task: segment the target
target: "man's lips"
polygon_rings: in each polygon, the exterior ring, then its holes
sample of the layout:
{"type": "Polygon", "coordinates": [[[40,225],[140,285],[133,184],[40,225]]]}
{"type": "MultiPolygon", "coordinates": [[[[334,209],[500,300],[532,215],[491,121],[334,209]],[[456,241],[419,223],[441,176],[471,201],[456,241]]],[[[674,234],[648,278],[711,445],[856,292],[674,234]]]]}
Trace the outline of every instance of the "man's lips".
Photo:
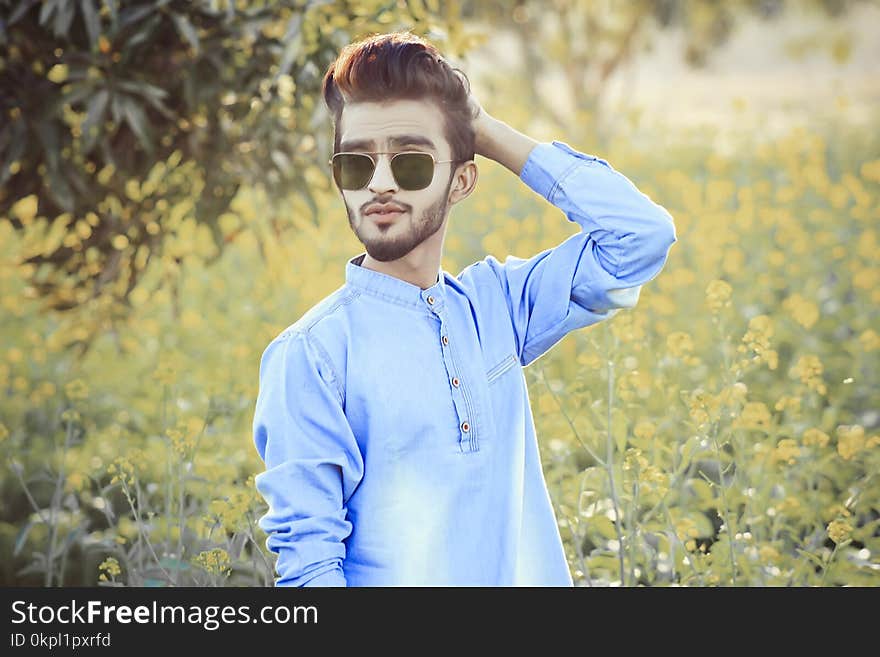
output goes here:
{"type": "Polygon", "coordinates": [[[372,212],[367,215],[373,220],[377,222],[385,222],[390,221],[405,213],[402,211],[392,211],[390,212],[372,212]]]}

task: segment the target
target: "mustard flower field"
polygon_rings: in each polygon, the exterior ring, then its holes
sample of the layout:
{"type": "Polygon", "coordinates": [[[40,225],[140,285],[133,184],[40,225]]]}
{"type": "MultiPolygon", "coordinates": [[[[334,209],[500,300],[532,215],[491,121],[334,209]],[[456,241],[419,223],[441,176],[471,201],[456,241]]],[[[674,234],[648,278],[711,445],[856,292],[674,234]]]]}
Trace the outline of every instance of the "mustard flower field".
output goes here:
{"type": "MultiPolygon", "coordinates": [[[[576,586],[880,586],[880,398],[878,392],[880,273],[878,266],[880,203],[880,129],[856,130],[842,122],[815,130],[799,128],[776,140],[741,144],[741,151],[726,158],[693,138],[650,149],[620,140],[600,148],[564,134],[554,137],[604,158],[674,216],[678,240],[661,275],[643,287],[638,305],[600,324],[572,333],[525,371],[535,417],[542,461],[576,586]]],[[[1,583],[41,586],[272,586],[274,559],[256,522],[265,510],[252,478],[263,469],[250,436],[260,357],[268,342],[319,300],[343,284],[345,260],[361,252],[326,170],[308,171],[322,217],[316,225],[294,191],[287,199],[268,199],[252,188],[243,190],[220,222],[228,243],[221,255],[189,215],[187,204],[159,209],[167,239],[162,259],[139,263],[145,271],[126,308],[100,297],[67,312],[52,311],[25,282],[27,256],[88,236],[91,217],[37,217],[35,197],[25,198],[12,209],[23,230],[0,216],[0,556],[1,583]]],[[[499,165],[481,159],[477,191],[452,210],[442,268],[453,274],[486,255],[528,257],[562,242],[579,228],[499,165]]],[[[174,158],[158,164],[150,180],[129,182],[128,194],[148,196],[163,185],[199,182],[174,158]]]]}

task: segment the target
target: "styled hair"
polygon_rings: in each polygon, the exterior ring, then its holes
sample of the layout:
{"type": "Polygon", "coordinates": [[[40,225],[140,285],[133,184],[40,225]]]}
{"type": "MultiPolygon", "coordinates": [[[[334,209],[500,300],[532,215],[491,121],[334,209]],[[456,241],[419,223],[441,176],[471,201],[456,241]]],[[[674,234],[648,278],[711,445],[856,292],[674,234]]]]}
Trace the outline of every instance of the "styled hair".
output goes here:
{"type": "Polygon", "coordinates": [[[324,74],[322,90],[323,99],[332,116],[334,128],[334,154],[340,150],[340,123],[345,103],[368,102],[386,102],[396,100],[430,100],[436,103],[444,118],[443,133],[451,148],[451,159],[462,161],[473,159],[475,155],[474,133],[468,100],[470,85],[466,75],[459,69],[451,66],[434,45],[409,30],[370,36],[345,46],[324,74]]]}

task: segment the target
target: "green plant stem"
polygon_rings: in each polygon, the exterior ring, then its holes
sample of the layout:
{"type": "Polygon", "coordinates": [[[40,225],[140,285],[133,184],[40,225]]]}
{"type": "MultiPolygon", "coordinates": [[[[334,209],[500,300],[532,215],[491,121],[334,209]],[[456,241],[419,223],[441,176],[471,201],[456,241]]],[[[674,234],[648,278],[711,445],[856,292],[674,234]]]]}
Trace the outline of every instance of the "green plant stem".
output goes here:
{"type": "Polygon", "coordinates": [[[255,525],[254,518],[250,510],[246,511],[246,517],[248,521],[248,530],[247,537],[253,545],[255,550],[260,556],[266,568],[266,573],[268,578],[266,581],[266,586],[270,585],[273,577],[274,567],[258,544],[255,539],[253,530],[255,525]]]}
{"type": "Polygon", "coordinates": [[[56,479],[54,492],[52,498],[50,509],[50,534],[46,568],[45,587],[52,587],[53,571],[53,564],[55,557],[55,551],[57,536],[57,524],[56,519],[63,489],[62,488],[65,476],[66,462],[66,457],[72,435],[72,423],[70,419],[66,419],[66,425],[64,445],[61,455],[61,461],[56,479]]]}
{"type": "Polygon", "coordinates": [[[557,405],[561,413],[571,429],[576,439],[597,463],[604,466],[604,460],[599,457],[584,441],[581,437],[571,418],[566,412],[561,400],[552,389],[544,373],[543,367],[539,367],[538,371],[539,375],[539,379],[545,386],[557,405]]]}
{"type": "Polygon", "coordinates": [[[636,474],[636,478],[633,484],[633,495],[630,510],[629,517],[631,521],[629,527],[629,546],[630,568],[630,585],[635,587],[636,577],[635,573],[636,555],[636,537],[637,528],[635,520],[637,514],[639,493],[640,491],[637,469],[636,474]]]}
{"type": "MultiPolygon", "coordinates": [[[[613,504],[615,519],[615,528],[618,539],[618,552],[621,586],[625,586],[625,575],[624,544],[619,511],[619,501],[617,497],[613,468],[614,467],[612,425],[613,392],[614,376],[613,362],[610,358],[607,362],[608,368],[608,394],[607,417],[606,456],[606,468],[608,472],[611,500],[613,504]]],[[[604,328],[607,342],[610,331],[606,324],[604,328]]],[[[610,349],[605,351],[610,354],[610,349]]]]}
{"type": "MultiPolygon", "coordinates": [[[[666,517],[670,530],[671,534],[681,549],[683,556],[683,561],[689,565],[694,574],[700,581],[700,586],[705,586],[705,580],[701,572],[696,568],[689,552],[677,534],[674,522],[667,506],[663,504],[662,508],[666,517]]],[[[674,552],[670,556],[673,566],[673,579],[674,577],[675,567],[674,552]]],[[[674,549],[672,543],[670,543],[670,550],[674,549]]]]}
{"type": "Polygon", "coordinates": [[[135,522],[138,529],[138,533],[146,545],[156,562],[157,566],[167,578],[169,582],[176,585],[173,577],[162,565],[160,560],[155,551],[152,544],[143,532],[143,524],[141,520],[140,515],[136,508],[127,485],[123,480],[123,491],[131,509],[135,517],[135,522]]]}
{"type": "Polygon", "coordinates": [[[835,543],[835,545],[829,558],[823,569],[823,574],[820,583],[820,587],[825,587],[826,578],[834,562],[834,559],[838,551],[839,544],[835,543]]]}

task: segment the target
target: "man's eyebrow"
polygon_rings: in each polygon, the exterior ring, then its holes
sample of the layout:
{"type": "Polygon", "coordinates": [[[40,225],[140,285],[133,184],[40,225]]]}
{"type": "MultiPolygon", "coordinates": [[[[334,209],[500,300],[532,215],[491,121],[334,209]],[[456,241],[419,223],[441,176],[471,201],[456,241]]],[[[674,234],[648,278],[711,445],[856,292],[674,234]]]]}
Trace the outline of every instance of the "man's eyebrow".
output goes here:
{"type": "MultiPolygon", "coordinates": [[[[392,146],[426,146],[436,151],[436,145],[429,139],[420,135],[397,135],[389,138],[389,144],[392,146]]],[[[375,140],[364,139],[348,140],[340,144],[341,151],[348,151],[354,149],[361,149],[375,146],[375,140]]]]}

